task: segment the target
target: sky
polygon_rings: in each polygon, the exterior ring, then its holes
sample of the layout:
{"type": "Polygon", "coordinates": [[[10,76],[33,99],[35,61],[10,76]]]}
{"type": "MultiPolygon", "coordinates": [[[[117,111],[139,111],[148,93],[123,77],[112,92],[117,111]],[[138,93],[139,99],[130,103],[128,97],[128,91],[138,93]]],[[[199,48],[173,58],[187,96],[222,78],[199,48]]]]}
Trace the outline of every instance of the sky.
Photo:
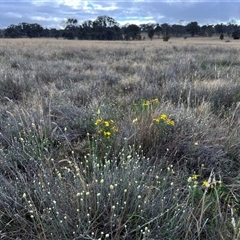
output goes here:
{"type": "Polygon", "coordinates": [[[107,15],[113,18],[121,25],[128,24],[159,23],[178,24],[180,23],[184,25],[188,24],[189,22],[196,21],[201,25],[208,24],[227,23],[232,20],[235,20],[237,24],[240,24],[240,0],[230,1],[232,0],[210,0],[157,0],[130,0],[126,1],[118,0],[113,1],[103,0],[96,1],[74,0],[30,0],[26,1],[20,0],[16,1],[8,0],[4,1],[0,0],[0,30],[12,24],[16,25],[23,22],[30,23],[37,23],[46,28],[60,28],[63,26],[63,22],[68,18],[72,18],[77,19],[79,24],[86,20],[94,20],[99,16],[107,15]]]}

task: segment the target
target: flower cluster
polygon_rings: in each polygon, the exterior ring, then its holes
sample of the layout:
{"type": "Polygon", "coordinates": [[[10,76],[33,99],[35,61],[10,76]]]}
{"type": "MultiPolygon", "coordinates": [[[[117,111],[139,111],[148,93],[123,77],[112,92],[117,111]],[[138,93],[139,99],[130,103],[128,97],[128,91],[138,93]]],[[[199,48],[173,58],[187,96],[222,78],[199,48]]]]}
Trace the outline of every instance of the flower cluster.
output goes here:
{"type": "Polygon", "coordinates": [[[118,132],[118,129],[115,124],[114,120],[110,119],[111,120],[106,120],[99,118],[94,122],[96,123],[94,123],[97,128],[97,130],[98,134],[99,134],[105,137],[105,138],[109,138],[114,134],[112,133],[118,132]]]}
{"type": "Polygon", "coordinates": [[[141,100],[141,105],[147,107],[151,105],[152,104],[160,103],[159,102],[158,98],[154,98],[156,99],[147,100],[143,100],[145,99],[141,100]]]}
{"type": "Polygon", "coordinates": [[[142,99],[138,105],[138,103],[134,103],[133,105],[136,109],[134,110],[139,110],[148,109],[148,108],[153,106],[154,104],[158,104],[159,102],[158,98],[155,98],[150,100],[142,99]]]}
{"type": "Polygon", "coordinates": [[[164,123],[171,126],[174,126],[175,124],[174,120],[173,120],[169,118],[168,118],[166,114],[161,114],[159,117],[155,118],[153,118],[153,121],[157,123],[164,123]]]}
{"type": "MultiPolygon", "coordinates": [[[[215,178],[211,179],[202,181],[202,186],[206,188],[213,188],[218,184],[220,187],[222,183],[222,181],[221,180],[217,181],[216,180],[215,178]]],[[[191,183],[193,182],[194,183],[193,187],[196,188],[198,184],[198,181],[197,181],[200,176],[201,175],[194,174],[188,178],[188,182],[191,183]]]]}

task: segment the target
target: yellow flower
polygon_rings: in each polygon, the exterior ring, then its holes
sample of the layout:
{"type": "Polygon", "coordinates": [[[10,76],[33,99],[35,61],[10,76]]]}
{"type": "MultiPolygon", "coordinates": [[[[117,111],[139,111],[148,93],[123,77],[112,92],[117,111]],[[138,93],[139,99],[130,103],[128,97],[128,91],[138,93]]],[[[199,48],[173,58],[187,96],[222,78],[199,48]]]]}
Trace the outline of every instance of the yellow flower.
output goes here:
{"type": "Polygon", "coordinates": [[[167,119],[165,120],[168,125],[170,125],[174,126],[175,124],[175,122],[174,121],[170,119],[167,119]]]}
{"type": "Polygon", "coordinates": [[[100,124],[102,121],[102,119],[97,119],[95,122],[95,124],[96,126],[100,124]]]}
{"type": "Polygon", "coordinates": [[[141,105],[145,106],[149,106],[150,105],[150,101],[148,100],[147,100],[141,105]]]}
{"type": "Polygon", "coordinates": [[[210,185],[208,181],[203,181],[203,186],[205,187],[209,187],[210,185]]]}
{"type": "Polygon", "coordinates": [[[111,134],[109,131],[104,131],[104,135],[106,138],[110,138],[111,134]]]}
{"type": "Polygon", "coordinates": [[[153,121],[159,123],[160,121],[160,119],[158,118],[153,118],[153,121]]]}
{"type": "Polygon", "coordinates": [[[160,117],[160,119],[166,121],[167,119],[167,115],[165,114],[161,114],[160,117]]]}
{"type": "Polygon", "coordinates": [[[105,126],[108,127],[109,126],[109,122],[108,121],[104,121],[105,126]]]}
{"type": "Polygon", "coordinates": [[[152,99],[151,102],[154,103],[159,103],[159,102],[158,98],[154,98],[156,99],[152,99]]]}
{"type": "Polygon", "coordinates": [[[118,128],[115,126],[114,126],[111,128],[114,132],[118,132],[118,128]]]}
{"type": "Polygon", "coordinates": [[[100,109],[98,109],[97,112],[98,116],[100,113],[100,109]]]}
{"type": "Polygon", "coordinates": [[[194,174],[193,173],[192,178],[193,180],[197,180],[200,175],[194,174]]]}

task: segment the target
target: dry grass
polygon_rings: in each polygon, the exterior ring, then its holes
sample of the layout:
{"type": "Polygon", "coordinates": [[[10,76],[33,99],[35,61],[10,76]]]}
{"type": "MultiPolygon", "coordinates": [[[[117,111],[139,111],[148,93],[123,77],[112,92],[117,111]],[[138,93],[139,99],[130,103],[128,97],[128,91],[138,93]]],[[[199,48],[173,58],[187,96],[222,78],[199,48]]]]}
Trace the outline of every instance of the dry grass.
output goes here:
{"type": "Polygon", "coordinates": [[[2,39],[0,45],[0,133],[0,180],[0,237],[4,239],[195,239],[239,239],[239,202],[240,118],[239,41],[225,42],[215,38],[197,38],[179,39],[171,38],[168,43],[158,39],[136,42],[125,42],[71,41],[47,39],[26,40],[22,39],[2,39]]]}

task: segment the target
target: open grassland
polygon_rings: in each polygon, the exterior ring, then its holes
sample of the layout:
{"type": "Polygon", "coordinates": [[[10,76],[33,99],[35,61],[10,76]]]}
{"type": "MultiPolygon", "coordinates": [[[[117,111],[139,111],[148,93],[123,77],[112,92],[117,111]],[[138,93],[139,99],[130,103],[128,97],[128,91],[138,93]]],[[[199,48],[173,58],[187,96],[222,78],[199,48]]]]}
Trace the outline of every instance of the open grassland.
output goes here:
{"type": "Polygon", "coordinates": [[[170,39],[168,43],[161,40],[134,42],[93,42],[82,41],[5,39],[0,41],[0,223],[0,239],[103,239],[225,239],[240,239],[240,86],[240,43],[236,41],[227,42],[216,39],[170,39]]]}

